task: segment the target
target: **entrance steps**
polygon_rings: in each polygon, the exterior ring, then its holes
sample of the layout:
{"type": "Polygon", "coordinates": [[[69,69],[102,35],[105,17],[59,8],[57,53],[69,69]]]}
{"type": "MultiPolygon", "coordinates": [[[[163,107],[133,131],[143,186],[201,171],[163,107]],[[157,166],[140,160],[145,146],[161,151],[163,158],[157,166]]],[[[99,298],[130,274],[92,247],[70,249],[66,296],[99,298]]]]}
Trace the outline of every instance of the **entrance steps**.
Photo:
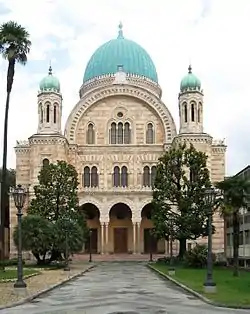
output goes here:
{"type": "MultiPolygon", "coordinates": [[[[104,262],[111,261],[109,262],[116,261],[138,261],[145,262],[149,261],[150,257],[149,254],[92,254],[92,261],[95,262],[104,262]]],[[[75,254],[72,259],[74,261],[89,261],[89,254],[75,254]]],[[[164,254],[153,254],[153,260],[155,261],[159,258],[161,258],[165,256],[164,254]]]]}

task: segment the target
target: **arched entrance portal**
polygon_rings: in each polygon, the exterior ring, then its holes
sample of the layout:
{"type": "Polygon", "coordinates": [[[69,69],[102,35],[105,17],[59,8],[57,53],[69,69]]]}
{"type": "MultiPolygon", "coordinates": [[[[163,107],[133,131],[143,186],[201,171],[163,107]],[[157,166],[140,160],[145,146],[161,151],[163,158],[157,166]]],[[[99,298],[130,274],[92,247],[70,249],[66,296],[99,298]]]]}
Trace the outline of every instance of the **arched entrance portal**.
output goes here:
{"type": "Polygon", "coordinates": [[[165,253],[165,243],[164,239],[158,240],[152,235],[151,236],[151,231],[153,228],[153,223],[151,219],[152,213],[153,207],[152,209],[152,204],[148,203],[150,204],[145,205],[142,210],[141,213],[141,228],[140,232],[141,232],[142,246],[141,251],[147,254],[152,250],[152,253],[165,253]]]}
{"type": "MultiPolygon", "coordinates": [[[[89,228],[92,232],[91,233],[91,249],[92,253],[100,253],[101,249],[101,242],[100,221],[100,212],[99,210],[94,204],[90,203],[86,203],[82,205],[80,209],[84,212],[87,222],[87,224],[89,228]]],[[[89,253],[90,249],[90,238],[88,238],[85,243],[84,252],[89,253]]]]}
{"type": "Polygon", "coordinates": [[[110,253],[127,253],[132,252],[133,231],[132,222],[132,212],[128,205],[122,203],[118,203],[113,206],[110,210],[109,215],[110,219],[109,226],[110,250],[110,253]]]}

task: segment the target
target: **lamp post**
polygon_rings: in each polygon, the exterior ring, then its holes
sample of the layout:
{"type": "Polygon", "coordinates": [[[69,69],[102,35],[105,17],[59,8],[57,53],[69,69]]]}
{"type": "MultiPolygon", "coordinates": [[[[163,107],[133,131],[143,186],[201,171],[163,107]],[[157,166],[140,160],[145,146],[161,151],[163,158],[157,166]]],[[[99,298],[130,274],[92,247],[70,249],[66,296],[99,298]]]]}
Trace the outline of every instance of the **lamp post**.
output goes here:
{"type": "Polygon", "coordinates": [[[204,284],[204,292],[207,293],[215,293],[216,291],[216,284],[213,279],[213,266],[212,245],[212,234],[213,228],[212,230],[213,211],[216,195],[216,190],[213,188],[209,188],[205,190],[204,202],[208,210],[208,244],[207,265],[207,271],[206,278],[204,284]]]}
{"type": "Polygon", "coordinates": [[[149,258],[149,262],[153,262],[153,239],[152,228],[150,231],[150,244],[149,242],[150,246],[150,253],[149,251],[150,254],[149,258]]]}
{"type": "Polygon", "coordinates": [[[11,190],[11,193],[13,197],[15,205],[17,209],[18,229],[18,257],[17,276],[17,280],[14,285],[14,288],[26,288],[27,286],[23,279],[23,272],[22,251],[22,231],[21,227],[22,215],[23,215],[22,211],[25,201],[27,193],[25,189],[20,185],[17,186],[17,187],[11,190]]]}
{"type": "Polygon", "coordinates": [[[89,262],[92,262],[92,231],[90,228],[89,235],[89,262]]]}
{"type": "Polygon", "coordinates": [[[65,220],[65,227],[66,225],[65,232],[65,264],[64,271],[70,271],[69,262],[69,248],[68,237],[69,229],[68,231],[70,219],[66,217],[65,220]]]}
{"type": "Polygon", "coordinates": [[[170,265],[168,272],[169,275],[175,275],[175,271],[173,257],[173,232],[174,234],[173,225],[174,225],[173,221],[173,217],[171,217],[169,218],[170,222],[170,230],[169,228],[170,233],[169,237],[170,243],[170,260],[169,267],[170,265]]]}

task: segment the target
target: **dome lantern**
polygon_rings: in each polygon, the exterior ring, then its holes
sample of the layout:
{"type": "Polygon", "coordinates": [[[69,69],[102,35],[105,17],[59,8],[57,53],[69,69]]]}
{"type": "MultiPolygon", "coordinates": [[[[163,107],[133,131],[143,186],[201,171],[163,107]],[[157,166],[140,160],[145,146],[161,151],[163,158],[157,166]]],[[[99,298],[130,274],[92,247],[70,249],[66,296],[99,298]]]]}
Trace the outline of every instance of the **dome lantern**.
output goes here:
{"type": "Polygon", "coordinates": [[[54,91],[59,93],[60,91],[60,83],[58,79],[54,76],[53,76],[52,72],[52,68],[53,67],[49,66],[48,75],[42,79],[39,85],[39,86],[40,91],[54,91]]]}

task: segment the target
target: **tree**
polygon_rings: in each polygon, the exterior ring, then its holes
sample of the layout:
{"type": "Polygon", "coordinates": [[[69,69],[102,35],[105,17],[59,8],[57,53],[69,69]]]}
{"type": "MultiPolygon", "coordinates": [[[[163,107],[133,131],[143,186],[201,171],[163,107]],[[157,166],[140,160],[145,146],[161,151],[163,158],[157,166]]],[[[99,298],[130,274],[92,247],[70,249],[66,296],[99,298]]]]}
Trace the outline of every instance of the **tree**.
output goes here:
{"type": "Polygon", "coordinates": [[[188,147],[184,144],[180,144],[173,147],[161,157],[159,159],[154,185],[153,196],[154,209],[152,218],[155,226],[155,232],[165,238],[169,235],[169,217],[171,217],[171,222],[174,226],[175,234],[175,238],[179,240],[180,244],[179,251],[179,257],[182,259],[186,251],[186,240],[195,240],[201,236],[207,235],[207,209],[204,203],[204,189],[210,186],[209,172],[206,166],[207,157],[205,153],[196,150],[192,144],[188,147]]]}
{"type": "MultiPolygon", "coordinates": [[[[78,175],[75,168],[71,165],[64,161],[58,161],[54,164],[47,164],[43,166],[38,176],[39,184],[34,187],[35,196],[32,200],[27,214],[38,215],[46,219],[54,224],[57,234],[54,242],[50,260],[51,261],[61,258],[62,251],[60,246],[58,246],[60,242],[56,240],[60,233],[58,227],[61,226],[60,221],[66,217],[72,221],[77,223],[81,230],[80,234],[75,239],[75,245],[72,244],[72,250],[75,251],[75,247],[78,247],[79,238],[83,237],[81,249],[87,233],[87,227],[85,217],[79,210],[78,205],[79,202],[78,197],[78,175]]],[[[78,232],[77,228],[76,232],[78,232]]]]}
{"type": "Polygon", "coordinates": [[[31,41],[29,39],[29,33],[20,25],[12,21],[4,23],[0,26],[0,52],[4,59],[8,60],[7,81],[7,93],[5,111],[4,125],[3,140],[3,162],[2,167],[1,190],[1,231],[0,233],[2,245],[1,254],[1,259],[4,260],[5,227],[4,223],[5,221],[5,213],[8,196],[7,173],[7,150],[8,142],[7,144],[8,134],[8,120],[9,110],[10,96],[12,89],[15,71],[15,67],[16,63],[21,63],[19,64],[25,65],[27,61],[27,56],[30,50],[31,45],[31,41]]]}
{"type": "Polygon", "coordinates": [[[226,178],[226,179],[222,181],[217,183],[216,186],[218,188],[223,192],[223,196],[220,201],[221,201],[221,213],[225,218],[232,217],[233,227],[233,259],[234,269],[233,276],[239,276],[239,247],[240,225],[240,209],[246,207],[247,208],[250,189],[250,182],[247,180],[237,176],[226,178]]]}
{"type": "Polygon", "coordinates": [[[65,217],[58,220],[55,224],[55,236],[56,234],[54,245],[55,243],[55,246],[59,251],[65,255],[66,244],[67,246],[68,244],[69,251],[70,253],[74,253],[78,252],[82,249],[83,245],[85,239],[83,230],[80,226],[77,221],[70,218],[65,217]]]}
{"type": "Polygon", "coordinates": [[[75,210],[78,208],[78,186],[77,173],[74,167],[66,162],[58,160],[55,164],[50,164],[43,166],[38,176],[39,184],[34,187],[35,198],[31,200],[30,208],[28,210],[28,214],[36,214],[41,216],[51,221],[55,222],[59,219],[69,214],[73,215],[77,215],[75,210]]]}
{"type": "MultiPolygon", "coordinates": [[[[16,184],[16,170],[14,169],[8,169],[7,172],[7,177],[6,182],[7,180],[7,186],[10,187],[14,187],[16,184]]],[[[2,170],[0,167],[0,182],[2,179],[2,170]]]]}
{"type": "MultiPolygon", "coordinates": [[[[46,264],[46,258],[47,254],[51,251],[55,235],[55,231],[52,222],[48,221],[47,219],[37,215],[26,215],[22,220],[22,246],[24,250],[31,251],[37,260],[37,264],[46,264]]],[[[18,226],[15,226],[13,234],[13,239],[16,246],[18,246],[18,226]]]]}

